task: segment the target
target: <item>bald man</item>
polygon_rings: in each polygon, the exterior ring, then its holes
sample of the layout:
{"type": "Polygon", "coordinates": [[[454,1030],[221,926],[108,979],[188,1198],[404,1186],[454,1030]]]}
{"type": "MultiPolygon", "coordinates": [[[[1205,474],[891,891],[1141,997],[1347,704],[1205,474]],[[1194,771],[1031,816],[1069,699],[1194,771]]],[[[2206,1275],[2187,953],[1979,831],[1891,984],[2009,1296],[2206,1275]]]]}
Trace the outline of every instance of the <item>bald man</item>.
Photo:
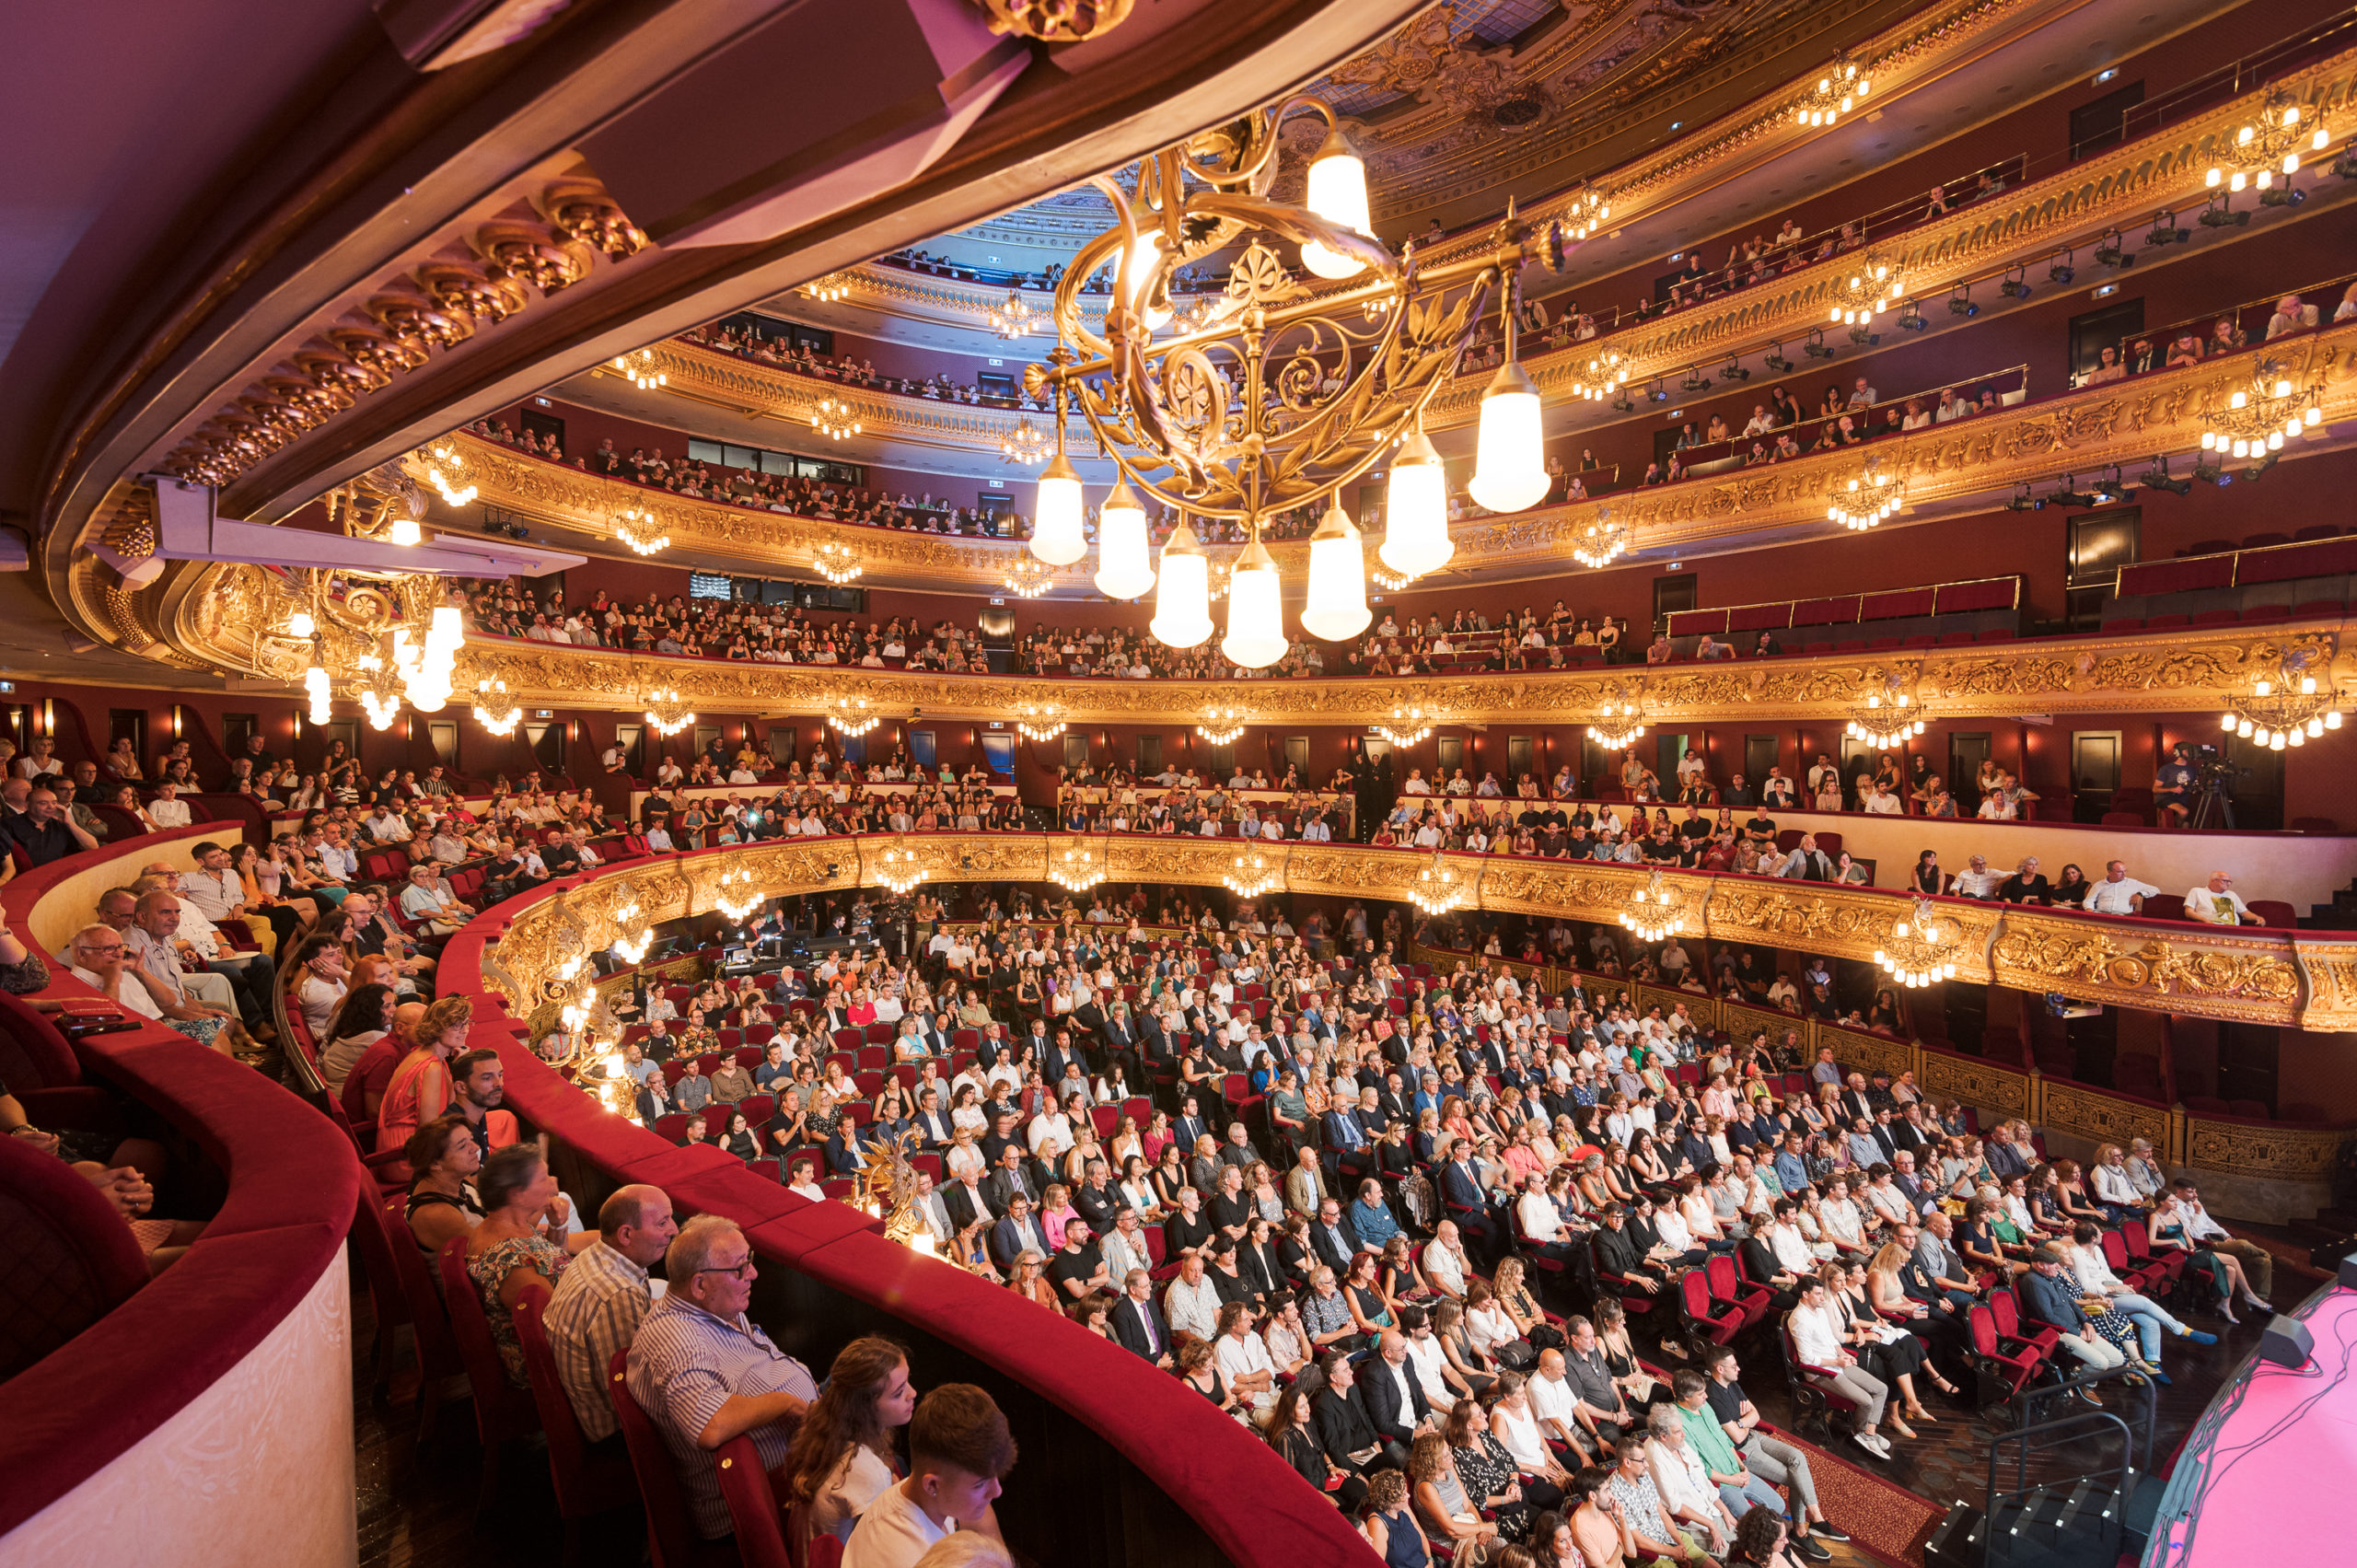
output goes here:
{"type": "Polygon", "coordinates": [[[598,1211],[598,1238],[573,1258],[544,1312],[544,1322],[558,1375],[586,1437],[594,1443],[618,1442],[618,1426],[609,1390],[609,1368],[614,1351],[628,1346],[653,1300],[648,1270],[663,1257],[679,1228],[668,1197],[659,1187],[630,1184],[615,1191],[598,1211]]]}

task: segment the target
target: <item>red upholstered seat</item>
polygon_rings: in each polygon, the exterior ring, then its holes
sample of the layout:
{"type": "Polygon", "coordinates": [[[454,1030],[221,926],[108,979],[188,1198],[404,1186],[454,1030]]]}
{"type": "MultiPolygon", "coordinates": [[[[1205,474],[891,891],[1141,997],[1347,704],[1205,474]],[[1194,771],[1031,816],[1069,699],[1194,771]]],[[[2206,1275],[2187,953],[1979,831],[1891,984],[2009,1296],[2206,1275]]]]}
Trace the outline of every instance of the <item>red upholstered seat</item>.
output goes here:
{"type": "Polygon", "coordinates": [[[608,1367],[609,1388],[644,1509],[651,1568],[720,1568],[737,1560],[729,1542],[705,1542],[697,1536],[688,1511],[686,1496],[660,1434],[627,1388],[627,1348],[615,1352],[608,1367]]]}
{"type": "Polygon", "coordinates": [[[2192,625],[2199,626],[2236,623],[2241,618],[2240,611],[2230,609],[2215,609],[2198,611],[2192,615],[2192,625]]]}
{"type": "Polygon", "coordinates": [[[2099,627],[2102,633],[2115,633],[2135,632],[2144,629],[2145,622],[2142,617],[2120,617],[2103,620],[2099,627]]]}
{"type": "Polygon", "coordinates": [[[2298,916],[2294,906],[2284,900],[2250,900],[2246,907],[2266,926],[2276,928],[2292,928],[2298,924],[2298,916]]]}
{"type": "Polygon", "coordinates": [[[2186,917],[2182,895],[2164,893],[2146,898],[2140,912],[2143,917],[2149,919],[2183,921],[2186,917]]]}
{"type": "Polygon", "coordinates": [[[2107,1265],[2117,1276],[2128,1282],[2141,1294],[2166,1284],[2166,1271],[2156,1266],[2140,1266],[2131,1261],[2122,1232],[2109,1229],[2100,1237],[2100,1245],[2107,1265]]]}
{"type": "Polygon", "coordinates": [[[1704,1265],[1708,1285],[1713,1298],[1738,1308],[1747,1328],[1765,1319],[1773,1299],[1771,1292],[1741,1280],[1733,1253],[1714,1253],[1704,1265]]]}
{"type": "Polygon", "coordinates": [[[0,1380],[13,1376],[66,1344],[137,1292],[149,1279],[145,1258],[108,1200],[68,1165],[17,1138],[0,1138],[0,1380]]]}
{"type": "Polygon", "coordinates": [[[2017,1297],[2010,1287],[1991,1291],[1989,1304],[1992,1318],[1992,1326],[2001,1340],[2029,1344],[2043,1352],[2049,1351],[2059,1342],[2060,1330],[2049,1325],[2030,1325],[2026,1330],[2019,1317],[2017,1297]]]}
{"type": "Polygon", "coordinates": [[[564,1389],[542,1321],[546,1293],[533,1290],[518,1305],[513,1314],[518,1342],[524,1353],[532,1397],[547,1438],[552,1481],[565,1532],[566,1557],[577,1554],[579,1521],[632,1502],[627,1462],[621,1456],[592,1452],[564,1389]]]}
{"type": "Polygon", "coordinates": [[[482,1457],[480,1505],[488,1509],[495,1493],[501,1446],[508,1439],[528,1436],[540,1429],[539,1412],[528,1391],[516,1388],[509,1380],[491,1332],[489,1321],[465,1262],[466,1236],[452,1237],[436,1257],[453,1338],[471,1388],[482,1457]]]}
{"type": "Polygon", "coordinates": [[[1971,1340],[1971,1358],[1977,1370],[2004,1385],[2006,1399],[2017,1394],[2038,1371],[2045,1357],[2034,1347],[2018,1341],[2002,1343],[1990,1307],[1977,1305],[1968,1308],[1968,1324],[1971,1340]]]}
{"type": "MultiPolygon", "coordinates": [[[[405,1196],[396,1195],[370,1206],[377,1215],[395,1266],[413,1328],[420,1369],[418,1430],[420,1440],[429,1432],[440,1401],[442,1385],[464,1371],[439,1293],[418,1245],[404,1218],[405,1196]]],[[[363,1202],[368,1202],[371,1194],[364,1194],[363,1202]]]]}
{"type": "Polygon", "coordinates": [[[2284,621],[2292,616],[2292,609],[2288,604],[2275,603],[2251,606],[2241,610],[2239,620],[2246,624],[2268,623],[2284,621]]]}
{"type": "MultiPolygon", "coordinates": [[[[743,1568],[797,1568],[788,1552],[776,1498],[750,1436],[741,1434],[721,1446],[715,1458],[721,1493],[731,1520],[737,1550],[743,1568]]],[[[840,1544],[830,1535],[825,1539],[840,1551],[840,1544]]]]}

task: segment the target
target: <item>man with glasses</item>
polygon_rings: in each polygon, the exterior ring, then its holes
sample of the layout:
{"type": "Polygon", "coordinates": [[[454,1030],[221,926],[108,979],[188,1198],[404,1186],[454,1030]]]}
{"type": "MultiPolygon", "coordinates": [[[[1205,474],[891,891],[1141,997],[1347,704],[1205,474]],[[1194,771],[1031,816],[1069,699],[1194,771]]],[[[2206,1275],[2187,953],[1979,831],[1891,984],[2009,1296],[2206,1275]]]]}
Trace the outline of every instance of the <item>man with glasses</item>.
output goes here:
{"type": "Polygon", "coordinates": [[[718,1482],[715,1451],[737,1435],[750,1435],[766,1470],[784,1462],[796,1424],[819,1392],[808,1369],[785,1354],[746,1316],[757,1271],[747,1237],[735,1223],[708,1214],[690,1220],[664,1254],[668,1289],[642,1319],[627,1354],[627,1388],[661,1434],[687,1493],[697,1532],[707,1540],[727,1537],[733,1529],[718,1482]]]}
{"type": "Polygon", "coordinates": [[[2218,925],[2261,924],[2262,921],[2249,911],[2240,895],[2233,889],[2233,877],[2223,870],[2212,873],[2205,883],[2189,889],[2183,900],[2187,919],[2218,925]]]}

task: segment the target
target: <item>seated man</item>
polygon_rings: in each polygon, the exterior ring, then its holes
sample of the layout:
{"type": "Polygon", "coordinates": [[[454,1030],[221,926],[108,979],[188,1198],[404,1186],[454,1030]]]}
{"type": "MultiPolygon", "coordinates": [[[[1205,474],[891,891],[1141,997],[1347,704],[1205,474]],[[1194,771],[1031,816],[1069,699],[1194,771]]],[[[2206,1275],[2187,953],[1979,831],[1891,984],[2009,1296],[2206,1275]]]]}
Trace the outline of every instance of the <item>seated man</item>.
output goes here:
{"type": "Polygon", "coordinates": [[[729,1439],[749,1434],[765,1468],[774,1470],[786,1458],[795,1425],[818,1393],[815,1382],[802,1364],[785,1356],[745,1314],[757,1272],[749,1241],[735,1223],[705,1214],[682,1227],[665,1253],[668,1293],[643,1318],[628,1351],[627,1388],[659,1432],[681,1479],[694,1527],[704,1539],[725,1539],[733,1529],[720,1489],[714,1454],[729,1439]]]}
{"type": "Polygon", "coordinates": [[[599,1240],[575,1256],[544,1310],[543,1319],[555,1367],[585,1437],[594,1444],[616,1436],[619,1427],[610,1397],[609,1367],[614,1352],[630,1344],[654,1300],[647,1270],[664,1256],[679,1229],[668,1197],[659,1187],[631,1184],[619,1189],[605,1201],[598,1213],[599,1240]]]}
{"type": "Polygon", "coordinates": [[[2205,884],[2189,889],[2184,899],[2185,915],[2189,920],[2222,925],[2261,924],[2260,919],[2250,912],[2238,893],[2233,890],[2233,877],[2223,870],[2212,873],[2205,884]]]}
{"type": "Polygon", "coordinates": [[[974,1385],[952,1383],[935,1388],[919,1401],[909,1427],[910,1473],[906,1479],[877,1494],[862,1511],[842,1558],[842,1568],[910,1568],[937,1542],[962,1528],[1004,1543],[993,1504],[1017,1455],[1006,1421],[987,1392],[974,1385]]]}

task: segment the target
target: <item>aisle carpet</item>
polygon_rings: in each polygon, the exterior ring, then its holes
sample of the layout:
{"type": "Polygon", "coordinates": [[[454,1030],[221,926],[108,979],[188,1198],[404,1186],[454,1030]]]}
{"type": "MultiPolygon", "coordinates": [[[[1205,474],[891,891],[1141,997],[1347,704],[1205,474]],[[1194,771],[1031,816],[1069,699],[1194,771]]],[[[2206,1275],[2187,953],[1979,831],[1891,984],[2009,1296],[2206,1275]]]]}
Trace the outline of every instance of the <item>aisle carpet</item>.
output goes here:
{"type": "Polygon", "coordinates": [[[1945,1514],[1945,1504],[1933,1503],[1816,1444],[1782,1431],[1779,1435],[1807,1453],[1819,1500],[1831,1522],[1852,1537],[1849,1547],[1831,1546],[1837,1556],[1829,1568],[1840,1568],[1846,1554],[1860,1554],[1889,1568],[1923,1568],[1922,1544],[1945,1514]]]}

